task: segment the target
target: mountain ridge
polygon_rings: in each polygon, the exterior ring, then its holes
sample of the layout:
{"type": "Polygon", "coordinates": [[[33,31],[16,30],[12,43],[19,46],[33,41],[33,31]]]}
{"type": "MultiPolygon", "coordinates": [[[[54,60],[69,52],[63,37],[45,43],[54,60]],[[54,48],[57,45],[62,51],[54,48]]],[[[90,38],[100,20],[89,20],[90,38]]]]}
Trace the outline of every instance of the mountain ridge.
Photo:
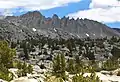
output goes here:
{"type": "Polygon", "coordinates": [[[65,39],[72,38],[84,38],[88,37],[95,38],[102,38],[108,36],[106,37],[118,36],[119,38],[120,34],[120,33],[115,30],[111,28],[110,28],[104,24],[100,23],[99,22],[87,19],[69,19],[69,17],[67,17],[59,18],[55,13],[51,18],[49,17],[47,18],[44,16],[38,11],[34,11],[32,12],[27,12],[27,13],[20,16],[8,16],[4,19],[0,20],[0,33],[2,38],[6,37],[6,38],[10,37],[15,39],[19,39],[22,40],[31,37],[36,38],[36,36],[38,36],[42,35],[46,37],[55,38],[60,38],[60,37],[65,39]],[[5,27],[5,28],[2,27],[6,26],[5,27]],[[5,32],[8,31],[8,33],[5,32]]]}

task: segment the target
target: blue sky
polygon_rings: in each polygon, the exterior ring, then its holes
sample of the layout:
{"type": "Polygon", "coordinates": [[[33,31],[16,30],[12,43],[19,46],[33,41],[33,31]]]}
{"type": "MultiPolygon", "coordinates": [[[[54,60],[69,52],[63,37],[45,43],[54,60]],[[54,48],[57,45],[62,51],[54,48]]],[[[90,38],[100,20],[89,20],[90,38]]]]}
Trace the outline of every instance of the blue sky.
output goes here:
{"type": "Polygon", "coordinates": [[[77,3],[69,3],[68,6],[59,7],[47,10],[42,10],[41,13],[46,16],[48,17],[53,15],[53,13],[57,14],[60,18],[61,17],[68,15],[69,13],[73,13],[79,11],[77,10],[82,10],[89,9],[89,6],[90,0],[83,0],[77,3]]]}
{"type": "MultiPolygon", "coordinates": [[[[79,11],[77,10],[82,10],[89,9],[89,5],[91,0],[84,0],[80,1],[76,3],[69,3],[65,6],[62,6],[49,9],[45,10],[39,10],[41,13],[47,17],[50,17],[54,15],[52,14],[56,14],[60,17],[62,17],[68,15],[69,13],[73,13],[79,11]]],[[[11,9],[13,11],[18,11],[24,9],[24,7],[20,7],[11,9]]],[[[27,11],[23,12],[22,13],[20,12],[21,13],[18,12],[14,13],[14,15],[18,15],[16,16],[23,14],[27,12],[27,11]]]]}
{"type": "Polygon", "coordinates": [[[104,0],[104,3],[103,0],[43,0],[45,1],[41,0],[12,0],[4,1],[6,0],[1,0],[0,3],[4,3],[0,6],[0,14],[3,15],[14,15],[18,16],[27,12],[30,11],[38,10],[39,11],[45,16],[47,17],[51,17],[53,14],[57,14],[59,17],[68,16],[71,18],[75,18],[75,19],[79,17],[80,18],[86,18],[98,21],[104,23],[109,26],[115,28],[120,28],[120,10],[119,12],[120,6],[120,2],[117,0],[104,0]]]}

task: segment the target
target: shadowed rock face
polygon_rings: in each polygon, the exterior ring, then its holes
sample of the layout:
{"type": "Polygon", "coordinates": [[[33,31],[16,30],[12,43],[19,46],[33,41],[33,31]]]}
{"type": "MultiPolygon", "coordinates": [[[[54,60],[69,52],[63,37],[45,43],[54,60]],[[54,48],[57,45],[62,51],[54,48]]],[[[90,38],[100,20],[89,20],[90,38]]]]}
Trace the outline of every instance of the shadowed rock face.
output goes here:
{"type": "Polygon", "coordinates": [[[120,33],[120,28],[112,28],[115,30],[120,33]]]}
{"type": "Polygon", "coordinates": [[[76,19],[71,19],[64,17],[60,19],[55,13],[52,18],[47,18],[40,13],[41,12],[35,11],[33,12],[29,12],[20,16],[9,16],[4,19],[1,19],[0,22],[0,38],[8,39],[11,38],[14,40],[15,38],[16,40],[18,39],[22,40],[31,37],[37,38],[35,37],[41,35],[48,37],[49,36],[51,38],[57,38],[61,37],[66,39],[75,37],[78,38],[84,38],[89,37],[94,38],[98,38],[115,36],[120,36],[120,33],[115,30],[112,29],[103,24],[99,23],[99,22],[86,19],[80,19],[74,20],[76,19]]]}

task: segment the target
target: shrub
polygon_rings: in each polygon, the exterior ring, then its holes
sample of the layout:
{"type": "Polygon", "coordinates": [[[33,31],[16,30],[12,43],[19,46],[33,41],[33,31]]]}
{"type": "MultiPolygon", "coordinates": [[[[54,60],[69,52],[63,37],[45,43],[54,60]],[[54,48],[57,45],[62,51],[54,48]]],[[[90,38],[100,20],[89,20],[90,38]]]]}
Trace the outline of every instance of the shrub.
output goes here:
{"type": "Polygon", "coordinates": [[[86,76],[88,77],[84,77],[83,74],[76,75],[72,78],[72,82],[103,82],[99,79],[98,75],[97,77],[95,73],[92,73],[90,77],[86,76]]]}
{"type": "Polygon", "coordinates": [[[111,71],[116,69],[119,68],[119,64],[118,61],[109,59],[108,61],[107,59],[107,61],[103,63],[103,65],[102,69],[104,70],[111,71]]]}
{"type": "Polygon", "coordinates": [[[7,68],[3,66],[5,65],[1,64],[0,67],[0,79],[6,80],[7,81],[11,81],[13,78],[13,74],[9,72],[7,68]]]}
{"type": "Polygon", "coordinates": [[[31,65],[27,65],[24,61],[24,63],[18,63],[18,69],[19,69],[17,73],[19,77],[24,76],[26,76],[28,72],[29,74],[32,73],[33,69],[31,65]]]}

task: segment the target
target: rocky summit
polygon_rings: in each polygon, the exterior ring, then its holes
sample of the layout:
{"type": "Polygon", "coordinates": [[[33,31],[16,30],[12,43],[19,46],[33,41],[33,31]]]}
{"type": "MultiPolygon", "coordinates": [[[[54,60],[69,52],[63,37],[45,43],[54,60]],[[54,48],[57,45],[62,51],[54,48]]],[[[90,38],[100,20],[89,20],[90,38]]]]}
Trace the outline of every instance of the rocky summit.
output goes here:
{"type": "Polygon", "coordinates": [[[27,38],[36,38],[42,35],[42,36],[46,37],[55,38],[62,38],[66,39],[71,38],[84,38],[88,37],[95,38],[102,38],[108,36],[106,37],[116,36],[120,37],[120,33],[113,29],[109,27],[104,24],[100,23],[99,22],[87,19],[69,19],[69,17],[67,17],[59,18],[55,13],[51,18],[47,18],[40,13],[41,12],[35,11],[33,12],[29,12],[20,16],[8,16],[4,18],[0,19],[0,39],[6,39],[19,40],[23,40],[27,38]]]}

